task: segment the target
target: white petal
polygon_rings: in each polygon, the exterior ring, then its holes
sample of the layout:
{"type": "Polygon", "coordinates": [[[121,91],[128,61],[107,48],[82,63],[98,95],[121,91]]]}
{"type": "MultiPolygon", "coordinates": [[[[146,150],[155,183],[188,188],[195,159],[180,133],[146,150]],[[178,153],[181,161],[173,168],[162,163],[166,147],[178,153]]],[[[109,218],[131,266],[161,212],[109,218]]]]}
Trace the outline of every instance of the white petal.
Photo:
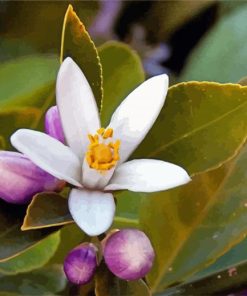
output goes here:
{"type": "Polygon", "coordinates": [[[93,189],[101,189],[105,187],[108,183],[114,172],[115,168],[102,172],[100,172],[94,169],[90,168],[86,160],[84,158],[83,166],[82,183],[85,187],[93,189]]]}
{"type": "Polygon", "coordinates": [[[121,140],[120,153],[120,163],[124,162],[136,148],[144,138],[156,120],[164,103],[168,88],[168,76],[164,74],[149,79],[143,83],[132,92],[127,97],[119,106],[113,114],[109,127],[113,128],[114,132],[114,138],[121,140]]]}
{"type": "Polygon", "coordinates": [[[108,230],[112,223],[114,217],[115,209],[115,203],[112,194],[99,191],[92,191],[86,190],[72,189],[69,198],[69,209],[72,216],[76,224],[86,233],[91,236],[95,236],[103,233],[108,230]]]}
{"type": "Polygon", "coordinates": [[[127,189],[131,191],[140,192],[153,192],[166,190],[175,187],[185,184],[191,180],[186,171],[182,168],[176,165],[166,162],[158,160],[148,159],[142,159],[138,160],[133,160],[125,163],[121,165],[116,169],[114,174],[110,182],[105,188],[105,190],[116,190],[127,189]]]}
{"type": "Polygon", "coordinates": [[[86,78],[78,66],[71,58],[66,58],[61,66],[57,77],[56,90],[56,99],[66,140],[68,144],[81,160],[83,157],[88,145],[88,134],[95,134],[100,125],[99,115],[96,102],[90,86],[86,78]]]}
{"type": "Polygon", "coordinates": [[[82,187],[80,183],[81,177],[81,164],[79,159],[68,147],[64,145],[59,141],[43,133],[26,129],[20,129],[14,133],[11,137],[11,142],[14,147],[25,155],[38,166],[47,172],[59,179],[64,180],[73,185],[82,187]]]}

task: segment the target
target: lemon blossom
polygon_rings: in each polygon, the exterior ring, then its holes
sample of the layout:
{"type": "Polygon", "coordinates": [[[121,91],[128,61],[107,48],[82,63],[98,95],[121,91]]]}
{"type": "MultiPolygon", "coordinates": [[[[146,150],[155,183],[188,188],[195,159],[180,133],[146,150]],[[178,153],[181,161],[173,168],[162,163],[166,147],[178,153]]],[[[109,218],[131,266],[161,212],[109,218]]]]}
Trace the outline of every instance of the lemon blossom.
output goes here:
{"type": "Polygon", "coordinates": [[[115,203],[111,191],[125,189],[138,192],[151,192],[169,189],[189,182],[190,178],[184,169],[176,165],[163,161],[151,159],[142,159],[127,161],[131,154],[144,138],[157,118],[164,103],[168,88],[168,78],[165,74],[148,79],[127,96],[112,115],[109,126],[105,128],[101,127],[99,114],[93,93],[86,78],[76,63],[70,58],[66,58],[61,66],[57,77],[56,88],[56,100],[66,141],[66,145],[54,138],[44,133],[27,129],[21,129],[15,132],[11,138],[12,145],[26,156],[35,164],[50,174],[73,185],[68,201],[69,209],[74,220],[83,231],[92,236],[101,234],[111,226],[115,211],[115,203]]]}

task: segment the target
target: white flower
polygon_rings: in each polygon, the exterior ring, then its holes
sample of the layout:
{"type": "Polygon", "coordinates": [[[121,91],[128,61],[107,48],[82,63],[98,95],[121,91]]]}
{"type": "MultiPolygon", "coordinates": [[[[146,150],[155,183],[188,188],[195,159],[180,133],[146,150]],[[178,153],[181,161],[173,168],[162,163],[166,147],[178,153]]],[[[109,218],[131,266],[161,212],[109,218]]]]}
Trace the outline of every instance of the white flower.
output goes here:
{"type": "Polygon", "coordinates": [[[111,191],[125,189],[140,192],[151,192],[169,189],[189,182],[190,178],[184,169],[176,165],[159,160],[145,159],[126,161],[143,139],[154,123],[164,103],[168,87],[168,75],[160,75],[147,80],[129,94],[116,110],[112,116],[109,126],[105,129],[101,128],[99,114],[93,93],[86,78],[78,66],[71,58],[67,58],[62,64],[58,74],[56,88],[56,99],[66,140],[67,146],[55,139],[41,132],[25,129],[21,129],[12,134],[11,141],[14,147],[24,154],[38,166],[55,177],[66,181],[76,187],[71,190],[69,198],[69,210],[74,220],[83,231],[92,236],[101,234],[111,226],[115,211],[115,203],[111,191]]]}

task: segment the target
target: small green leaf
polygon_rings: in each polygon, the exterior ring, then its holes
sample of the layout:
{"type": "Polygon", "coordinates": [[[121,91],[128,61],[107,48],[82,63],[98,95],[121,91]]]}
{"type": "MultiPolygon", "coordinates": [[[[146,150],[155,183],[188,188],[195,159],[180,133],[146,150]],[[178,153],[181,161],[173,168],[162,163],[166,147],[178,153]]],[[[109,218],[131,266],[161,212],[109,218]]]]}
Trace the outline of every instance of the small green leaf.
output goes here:
{"type": "MultiPolygon", "coordinates": [[[[74,222],[69,212],[67,199],[56,193],[49,192],[47,193],[42,193],[35,195],[28,207],[26,213],[21,229],[24,231],[34,229],[38,229],[61,226],[67,224],[74,223],[74,222]]],[[[117,194],[117,201],[118,207],[117,215],[114,220],[114,223],[112,227],[122,228],[123,227],[138,227],[138,207],[141,201],[141,197],[137,192],[133,197],[133,193],[127,192],[122,191],[117,194]]]]}
{"type": "Polygon", "coordinates": [[[103,96],[102,81],[102,69],[99,58],[97,50],[94,44],[84,26],[74,11],[72,5],[69,5],[66,13],[64,19],[63,29],[62,33],[61,52],[60,59],[61,63],[67,56],[71,57],[79,66],[85,75],[91,87],[100,110],[103,96]]]}
{"type": "Polygon", "coordinates": [[[60,233],[59,231],[50,235],[46,238],[42,240],[32,247],[28,249],[22,253],[18,256],[5,262],[0,263],[0,273],[8,274],[10,275],[20,273],[29,272],[35,269],[41,268],[43,266],[50,260],[55,253],[57,249],[60,242],[60,233]]]}
{"type": "Polygon", "coordinates": [[[217,166],[224,162],[235,154],[245,139],[247,134],[247,87],[243,87],[237,84],[222,84],[203,82],[189,82],[175,85],[169,89],[165,104],[159,116],[152,129],[134,154],[132,158],[156,158],[171,162],[182,166],[191,174],[197,173],[217,166]]]}
{"type": "Polygon", "coordinates": [[[246,76],[247,72],[246,66],[247,54],[247,44],[246,40],[247,30],[246,24],[247,12],[247,5],[242,5],[239,9],[235,9],[233,12],[228,14],[219,21],[199,44],[194,51],[191,52],[191,55],[179,81],[195,80],[206,81],[231,82],[236,82],[240,80],[240,78],[246,76]]]}
{"type": "Polygon", "coordinates": [[[143,280],[133,281],[125,281],[120,279],[116,277],[108,270],[106,266],[102,263],[100,267],[99,267],[95,277],[95,295],[98,296],[141,296],[151,296],[150,292],[148,287],[143,280]]]}
{"type": "Polygon", "coordinates": [[[153,194],[142,201],[140,223],[143,229],[148,235],[154,246],[156,253],[156,261],[153,269],[148,278],[152,286],[153,291],[161,291],[166,287],[182,281],[190,276],[203,269],[229,250],[232,247],[245,238],[247,233],[246,196],[245,186],[247,181],[247,172],[246,168],[247,158],[247,145],[245,145],[237,156],[220,167],[213,170],[196,175],[190,184],[168,191],[153,194]]]}
{"type": "Polygon", "coordinates": [[[99,47],[99,54],[103,70],[103,74],[104,80],[103,79],[104,99],[103,104],[101,112],[101,118],[102,126],[106,127],[109,123],[110,118],[114,111],[126,96],[133,90],[141,83],[143,82],[145,77],[140,58],[138,56],[132,49],[125,44],[119,42],[111,41],[99,47]]]}
{"type": "Polygon", "coordinates": [[[70,223],[73,223],[73,220],[69,212],[68,205],[68,200],[60,195],[56,193],[49,192],[45,193],[36,194],[29,205],[27,209],[25,217],[22,225],[21,230],[25,230],[45,228],[50,227],[59,226],[70,223]]]}
{"type": "Polygon", "coordinates": [[[1,295],[11,295],[15,296],[19,295],[30,296],[38,296],[36,295],[42,296],[53,295],[62,291],[66,287],[67,282],[62,269],[62,266],[58,265],[54,265],[31,272],[33,273],[28,273],[11,276],[1,276],[0,287],[1,295]]]}
{"type": "Polygon", "coordinates": [[[23,232],[20,230],[25,210],[25,207],[18,205],[11,205],[4,202],[0,200],[0,236],[1,240],[0,249],[0,262],[4,262],[18,256],[25,251],[35,245],[43,239],[48,235],[57,230],[56,228],[53,228],[40,231],[35,230],[23,232]]]}
{"type": "Polygon", "coordinates": [[[56,76],[59,63],[57,57],[35,56],[28,57],[20,58],[3,63],[0,67],[0,88],[1,92],[0,101],[0,107],[2,108],[6,106],[9,107],[23,106],[42,107],[47,94],[51,91],[51,87],[54,87],[54,83],[56,76]]]}

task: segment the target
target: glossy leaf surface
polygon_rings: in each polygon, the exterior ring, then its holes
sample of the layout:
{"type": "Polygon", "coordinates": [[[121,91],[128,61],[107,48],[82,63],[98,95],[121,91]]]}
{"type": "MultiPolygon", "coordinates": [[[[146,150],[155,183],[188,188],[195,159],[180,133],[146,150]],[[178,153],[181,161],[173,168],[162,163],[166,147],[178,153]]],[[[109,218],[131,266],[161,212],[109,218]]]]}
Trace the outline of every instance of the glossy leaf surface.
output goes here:
{"type": "Polygon", "coordinates": [[[0,273],[9,274],[9,275],[18,273],[29,272],[35,269],[37,269],[43,266],[52,258],[56,251],[60,242],[60,232],[55,232],[39,242],[31,248],[28,249],[22,253],[18,256],[5,262],[0,263],[0,273]]]}
{"type": "Polygon", "coordinates": [[[53,295],[62,291],[65,287],[67,282],[63,273],[62,266],[58,265],[54,265],[31,272],[33,273],[28,273],[11,276],[0,276],[0,295],[3,296],[11,296],[9,295],[16,296],[23,295],[27,296],[48,295],[53,295]]]}
{"type": "Polygon", "coordinates": [[[35,196],[32,200],[28,207],[21,229],[24,230],[37,229],[62,225],[74,222],[69,212],[67,199],[56,193],[40,193],[35,196]]]}
{"type": "Polygon", "coordinates": [[[170,88],[163,108],[152,129],[132,157],[133,158],[153,158],[165,160],[179,165],[183,167],[191,174],[207,170],[217,166],[233,156],[237,151],[246,138],[247,132],[247,87],[241,87],[240,85],[211,83],[203,82],[190,82],[178,84],[170,88]]]}
{"type": "Polygon", "coordinates": [[[204,268],[226,252],[233,246],[245,238],[247,233],[247,214],[245,185],[247,181],[246,160],[247,162],[247,146],[244,146],[240,153],[234,158],[222,166],[211,171],[199,174],[194,177],[191,183],[176,189],[164,192],[154,194],[143,200],[141,208],[141,225],[143,229],[148,235],[154,246],[156,253],[156,263],[152,271],[148,277],[154,291],[160,291],[168,286],[182,281],[198,271],[204,268]]]}

